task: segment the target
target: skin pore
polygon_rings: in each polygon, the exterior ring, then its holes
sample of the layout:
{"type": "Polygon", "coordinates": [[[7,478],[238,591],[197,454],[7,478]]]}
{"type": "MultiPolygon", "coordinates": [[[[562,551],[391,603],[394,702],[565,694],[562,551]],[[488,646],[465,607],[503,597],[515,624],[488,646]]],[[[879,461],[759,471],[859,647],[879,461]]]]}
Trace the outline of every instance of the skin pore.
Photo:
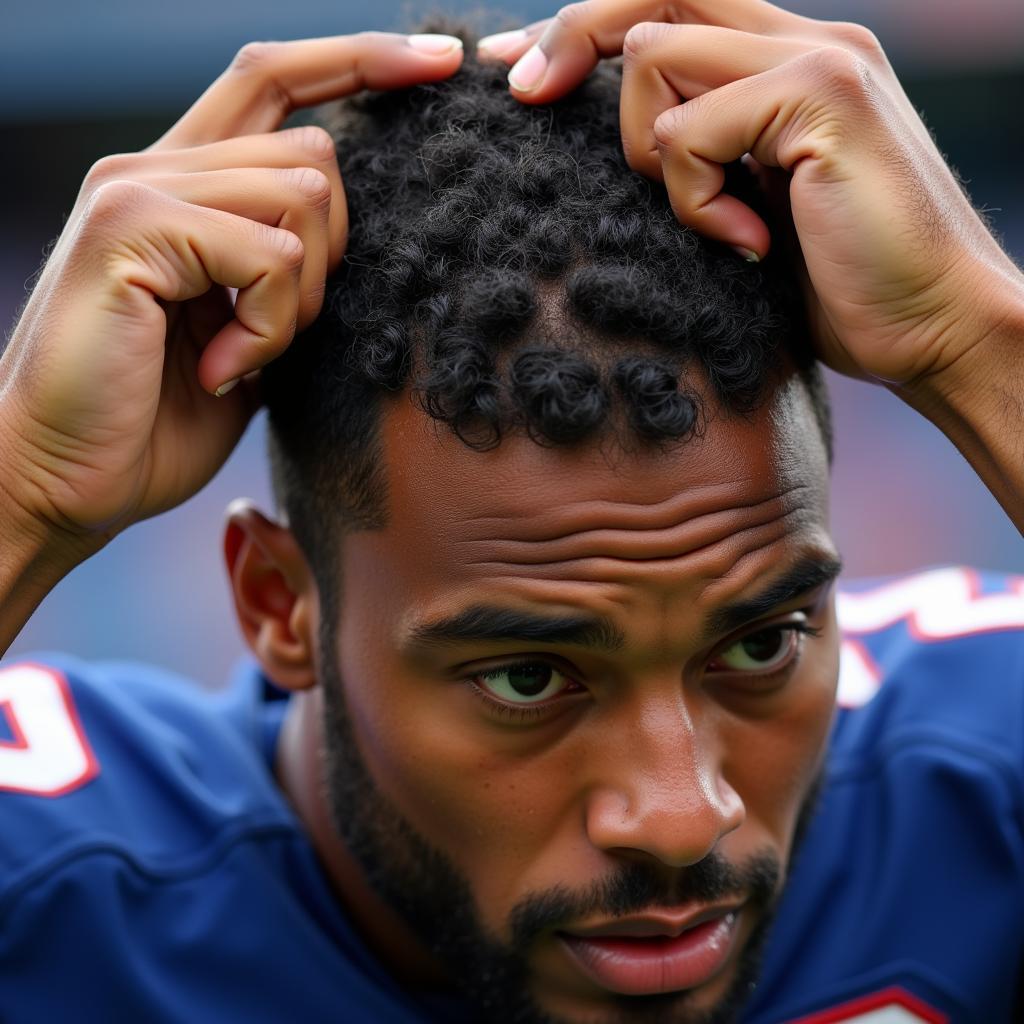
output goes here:
{"type": "MultiPolygon", "coordinates": [[[[756,956],[820,772],[838,672],[838,643],[830,586],[839,562],[827,529],[827,458],[804,385],[784,375],[766,403],[750,417],[731,416],[712,405],[702,434],[676,447],[624,449],[614,440],[560,450],[514,434],[490,451],[472,451],[419,410],[406,393],[384,407],[380,441],[389,489],[387,526],[344,537],[336,619],[321,621],[311,573],[282,568],[292,599],[265,602],[264,621],[245,627],[270,676],[296,688],[278,751],[279,780],[306,825],[340,899],[372,949],[406,986],[461,988],[492,1020],[597,1022],[666,1020],[703,1023],[732,1020],[756,971],[756,956]],[[611,991],[580,970],[561,935],[605,928],[622,915],[679,920],[697,911],[735,912],[728,959],[712,976],[684,992],[629,995],[611,991]]],[[[236,558],[232,577],[240,604],[247,574],[236,558]]]]}

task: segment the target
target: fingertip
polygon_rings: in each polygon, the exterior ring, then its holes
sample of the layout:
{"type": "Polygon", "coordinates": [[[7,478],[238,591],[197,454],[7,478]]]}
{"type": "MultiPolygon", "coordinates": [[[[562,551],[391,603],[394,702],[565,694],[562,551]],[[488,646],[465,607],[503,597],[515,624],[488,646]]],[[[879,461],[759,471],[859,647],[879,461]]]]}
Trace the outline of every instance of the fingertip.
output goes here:
{"type": "Polygon", "coordinates": [[[761,261],[760,255],[755,251],[740,245],[732,245],[731,248],[748,263],[757,263],[761,261]]]}
{"type": "Polygon", "coordinates": [[[529,32],[521,28],[516,30],[501,32],[480,39],[477,45],[477,55],[479,59],[492,59],[507,63],[518,58],[522,54],[523,46],[529,38],[529,32]]]}
{"type": "Polygon", "coordinates": [[[222,327],[210,341],[200,358],[197,369],[200,386],[212,396],[223,399],[231,394],[231,402],[238,401],[245,405],[251,404],[250,381],[260,368],[279,356],[294,339],[294,325],[281,340],[272,340],[248,328],[236,318],[222,327]]]}
{"type": "Polygon", "coordinates": [[[585,51],[576,52],[561,50],[554,54],[543,40],[533,45],[517,60],[508,73],[508,82],[511,93],[516,99],[528,104],[548,104],[556,101],[581,84],[593,70],[598,61],[585,51]]]}
{"type": "Polygon", "coordinates": [[[753,264],[761,263],[767,256],[771,247],[771,236],[765,223],[751,211],[749,223],[743,225],[737,238],[737,226],[735,222],[730,226],[734,237],[725,239],[730,248],[746,262],[753,264]]]}
{"type": "Polygon", "coordinates": [[[735,249],[740,250],[745,261],[752,263],[759,263],[765,260],[771,250],[771,235],[766,223],[756,214],[750,211],[749,220],[743,227],[742,236],[733,243],[735,249]]]}
{"type": "Polygon", "coordinates": [[[542,85],[547,73],[549,63],[547,56],[541,48],[539,44],[535,44],[514,64],[508,75],[508,81],[511,88],[521,94],[533,93],[542,85]]]}
{"type": "Polygon", "coordinates": [[[418,52],[433,57],[449,57],[458,53],[461,61],[463,49],[463,41],[458,37],[444,34],[426,33],[422,33],[407,36],[407,45],[418,52]]]}
{"type": "Polygon", "coordinates": [[[725,193],[720,193],[710,200],[694,206],[694,198],[679,190],[678,182],[672,182],[667,176],[666,181],[669,187],[669,199],[679,221],[705,237],[731,249],[748,262],[755,263],[763,261],[770,249],[770,233],[767,225],[758,214],[736,197],[725,193]]]}

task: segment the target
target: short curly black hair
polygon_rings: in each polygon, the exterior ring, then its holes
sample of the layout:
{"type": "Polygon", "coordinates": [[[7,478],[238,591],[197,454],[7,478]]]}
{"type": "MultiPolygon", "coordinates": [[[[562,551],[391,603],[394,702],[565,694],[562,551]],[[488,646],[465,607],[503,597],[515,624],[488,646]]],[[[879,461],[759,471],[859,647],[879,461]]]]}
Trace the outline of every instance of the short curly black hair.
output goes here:
{"type": "MultiPolygon", "coordinates": [[[[275,490],[306,553],[323,557],[339,529],[371,528],[384,522],[386,483],[381,477],[376,427],[385,398],[412,387],[423,408],[471,446],[495,446],[508,431],[524,431],[541,444],[572,445],[610,427],[641,443],[662,444],[683,440],[702,427],[702,407],[687,372],[697,369],[719,402],[735,412],[751,412],[764,397],[783,352],[789,353],[806,378],[821,432],[830,445],[829,410],[823,382],[810,354],[795,276],[782,259],[752,264],[678,224],[662,186],[630,170],[623,156],[618,116],[621,70],[606,62],[576,92],[549,106],[526,106],[509,96],[503,66],[475,61],[470,33],[459,29],[467,44],[465,66],[450,80],[321,107],[319,120],[334,136],[351,214],[347,256],[328,284],[322,314],[282,357],[263,372],[275,490]]],[[[756,188],[744,167],[727,167],[727,189],[758,207],[756,188]]]]}

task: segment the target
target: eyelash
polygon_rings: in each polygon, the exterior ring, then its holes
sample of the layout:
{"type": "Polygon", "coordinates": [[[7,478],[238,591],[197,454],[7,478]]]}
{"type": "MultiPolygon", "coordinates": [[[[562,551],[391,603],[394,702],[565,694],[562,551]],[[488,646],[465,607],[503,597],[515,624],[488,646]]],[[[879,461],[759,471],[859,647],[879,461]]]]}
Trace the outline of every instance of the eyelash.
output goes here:
{"type": "MultiPolygon", "coordinates": [[[[543,656],[507,662],[477,673],[467,679],[470,691],[487,706],[490,711],[508,720],[521,722],[539,719],[549,714],[552,707],[560,697],[534,705],[514,705],[500,701],[489,695],[477,684],[477,680],[482,679],[547,660],[543,656]]],[[[751,633],[769,629],[778,629],[814,638],[821,637],[823,630],[804,621],[793,621],[767,625],[751,631],[751,633]]],[[[793,658],[779,669],[759,677],[763,679],[773,679],[794,669],[802,656],[802,644],[793,658]]],[[[745,637],[741,636],[732,641],[733,646],[745,637]]],[[[801,609],[804,614],[810,614],[813,609],[801,609]]]]}

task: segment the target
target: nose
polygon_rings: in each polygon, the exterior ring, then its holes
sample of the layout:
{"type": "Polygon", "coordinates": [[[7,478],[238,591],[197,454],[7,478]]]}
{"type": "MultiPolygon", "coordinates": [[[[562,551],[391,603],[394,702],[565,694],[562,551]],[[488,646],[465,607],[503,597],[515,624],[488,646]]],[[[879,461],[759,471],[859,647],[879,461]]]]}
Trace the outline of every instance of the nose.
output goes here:
{"type": "Polygon", "coordinates": [[[652,858],[669,867],[684,867],[702,861],[725,835],[739,827],[745,819],[745,807],[739,794],[723,777],[717,756],[704,751],[715,744],[701,742],[691,722],[676,715],[667,726],[665,721],[640,723],[629,734],[619,736],[612,755],[604,757],[600,783],[589,790],[585,812],[587,836],[595,847],[612,854],[652,858]]]}

